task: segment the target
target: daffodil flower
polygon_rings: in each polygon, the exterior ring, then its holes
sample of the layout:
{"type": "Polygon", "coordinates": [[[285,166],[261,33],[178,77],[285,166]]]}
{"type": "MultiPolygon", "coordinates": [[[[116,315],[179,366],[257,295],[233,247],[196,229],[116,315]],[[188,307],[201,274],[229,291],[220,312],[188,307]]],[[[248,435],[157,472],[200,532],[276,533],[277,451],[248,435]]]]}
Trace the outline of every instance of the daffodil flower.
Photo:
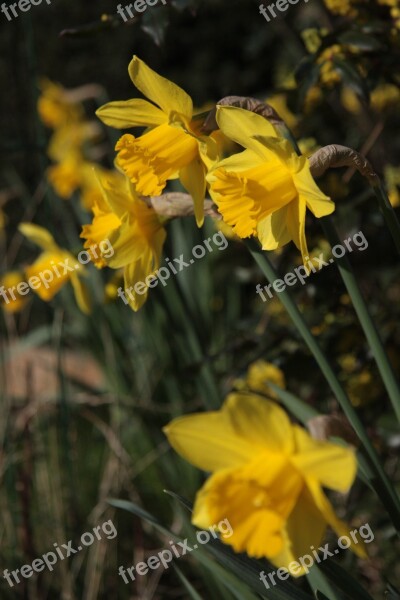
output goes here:
{"type": "Polygon", "coordinates": [[[314,181],[310,171],[308,160],[305,156],[298,156],[289,142],[279,137],[272,124],[259,115],[238,107],[218,107],[217,120],[220,128],[225,135],[245,148],[243,152],[222,160],[210,170],[207,179],[210,184],[210,194],[217,205],[225,223],[232,226],[235,233],[242,238],[257,236],[265,250],[274,250],[288,243],[292,240],[301,252],[305,264],[308,258],[308,252],[305,234],[305,221],[307,207],[318,218],[332,213],[335,207],[333,202],[323,194],[314,181]]]}
{"type": "Polygon", "coordinates": [[[25,277],[22,271],[15,271],[15,270],[4,274],[0,279],[0,288],[3,292],[0,297],[0,305],[4,311],[12,314],[20,312],[24,308],[28,301],[28,299],[25,295],[21,295],[18,291],[17,286],[25,281],[25,277]],[[13,295],[7,291],[11,289],[13,291],[13,295]]]}
{"type": "Polygon", "coordinates": [[[39,226],[29,223],[23,223],[19,225],[19,230],[31,241],[40,247],[43,251],[34,263],[24,270],[28,280],[35,277],[35,285],[31,287],[41,299],[47,302],[51,300],[60,290],[69,281],[72,285],[77,303],[80,309],[86,314],[90,313],[91,307],[88,292],[80,277],[86,274],[84,266],[78,263],[76,258],[66,250],[59,247],[50,233],[45,229],[39,226]]]}
{"type": "Polygon", "coordinates": [[[194,200],[195,214],[198,225],[203,224],[204,214],[203,204],[206,187],[205,177],[207,168],[217,159],[217,144],[213,137],[200,135],[190,96],[178,86],[157,74],[135,55],[129,66],[128,71],[133,83],[151,102],[141,99],[112,102],[101,107],[96,114],[107,125],[123,129],[139,126],[144,126],[152,129],[138,138],[130,134],[126,134],[121,137],[116,146],[118,152],[117,163],[135,185],[137,192],[146,196],[156,196],[161,194],[166,185],[167,180],[179,177],[182,184],[194,200]]]}
{"type": "Polygon", "coordinates": [[[136,192],[134,187],[127,177],[118,173],[113,178],[103,173],[98,173],[98,180],[103,192],[103,200],[93,207],[94,217],[92,224],[84,226],[81,236],[86,240],[84,247],[89,249],[92,244],[98,245],[103,239],[108,239],[114,250],[113,256],[103,257],[96,263],[99,267],[106,265],[115,269],[124,269],[124,286],[131,307],[136,311],[143,305],[147,297],[147,287],[144,291],[142,286],[138,288],[136,284],[145,283],[147,278],[151,278],[155,271],[159,267],[163,245],[166,237],[166,232],[156,212],[141,199],[136,192]]]}
{"type": "MultiPolygon", "coordinates": [[[[349,529],[336,515],[322,488],[326,487],[341,492],[347,492],[352,484],[356,474],[356,458],[353,450],[328,442],[315,441],[303,428],[292,424],[283,409],[273,402],[254,394],[232,393],[219,411],[185,416],[173,420],[164,430],[173,448],[184,458],[197,467],[212,474],[197,494],[192,520],[197,527],[205,529],[227,517],[233,528],[232,536],[221,541],[232,546],[237,553],[246,552],[252,557],[269,559],[276,567],[285,567],[310,551],[311,546],[318,548],[323,538],[328,523],[338,535],[349,535],[349,529]]],[[[357,546],[353,547],[360,555],[365,556],[364,550],[357,546]]],[[[296,571],[295,575],[301,575],[305,571],[296,571]]]]}

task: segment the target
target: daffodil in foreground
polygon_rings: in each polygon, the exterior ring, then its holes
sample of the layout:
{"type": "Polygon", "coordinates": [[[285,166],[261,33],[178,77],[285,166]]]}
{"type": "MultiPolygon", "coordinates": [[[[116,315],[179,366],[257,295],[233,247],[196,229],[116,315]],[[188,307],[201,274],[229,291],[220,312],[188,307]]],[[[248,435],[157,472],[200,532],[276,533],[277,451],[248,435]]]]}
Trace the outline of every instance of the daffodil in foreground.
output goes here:
{"type": "Polygon", "coordinates": [[[133,83],[151,102],[141,99],[111,102],[101,107],[96,114],[107,125],[123,129],[139,126],[144,126],[151,129],[138,138],[130,134],[126,134],[121,137],[116,146],[118,153],[117,162],[136,187],[138,193],[147,196],[156,196],[161,194],[168,180],[179,177],[183,186],[193,198],[197,223],[201,226],[204,216],[203,202],[205,196],[206,184],[205,180],[206,170],[217,158],[217,144],[213,137],[200,135],[198,127],[199,123],[194,116],[193,104],[189,95],[178,86],[159,75],[135,56],[129,65],[128,70],[133,83]]]}
{"type": "Polygon", "coordinates": [[[218,124],[223,133],[246,149],[242,152],[221,161],[211,169],[207,177],[210,184],[210,194],[217,205],[225,223],[232,226],[235,233],[242,238],[257,236],[265,250],[274,250],[288,243],[292,240],[301,252],[305,264],[307,260],[308,252],[305,234],[306,208],[319,218],[334,212],[334,203],[318,188],[311,174],[308,161],[305,156],[298,156],[289,142],[278,136],[273,126],[261,116],[246,110],[234,107],[219,107],[217,115],[218,124]]]}
{"type": "Polygon", "coordinates": [[[94,261],[98,267],[107,266],[116,269],[124,268],[124,286],[131,308],[136,311],[143,305],[146,299],[150,281],[155,271],[159,267],[163,245],[166,237],[166,232],[156,212],[150,207],[137,194],[134,187],[127,177],[117,173],[112,177],[100,172],[98,178],[104,197],[93,206],[94,217],[92,223],[83,227],[81,237],[85,239],[85,248],[98,244],[104,239],[108,239],[113,249],[113,256],[101,257],[94,261]]]}
{"type": "MultiPolygon", "coordinates": [[[[273,402],[254,394],[234,393],[229,396],[220,411],[185,416],[173,420],[164,430],[173,448],[184,458],[197,467],[212,474],[197,494],[192,521],[197,527],[206,529],[226,517],[234,528],[230,539],[221,539],[237,552],[246,552],[251,557],[268,559],[277,567],[286,567],[308,552],[311,546],[318,548],[323,538],[328,523],[339,536],[349,534],[347,526],[338,519],[322,488],[326,487],[341,492],[347,492],[352,484],[356,474],[356,458],[353,450],[328,442],[315,441],[303,428],[292,424],[283,409],[273,402]]],[[[355,549],[364,557],[364,551],[355,545],[355,549]]]]}
{"type": "Polygon", "coordinates": [[[31,241],[40,247],[43,251],[33,264],[25,268],[25,273],[28,280],[35,279],[35,284],[31,287],[41,299],[47,302],[51,300],[61,289],[66,284],[70,282],[74,290],[76,301],[80,309],[86,314],[90,313],[91,307],[88,292],[85,285],[81,280],[81,276],[85,275],[85,269],[83,265],[78,263],[77,259],[70,253],[66,250],[59,247],[50,233],[45,229],[39,226],[29,223],[23,223],[19,225],[19,230],[31,241]]]}

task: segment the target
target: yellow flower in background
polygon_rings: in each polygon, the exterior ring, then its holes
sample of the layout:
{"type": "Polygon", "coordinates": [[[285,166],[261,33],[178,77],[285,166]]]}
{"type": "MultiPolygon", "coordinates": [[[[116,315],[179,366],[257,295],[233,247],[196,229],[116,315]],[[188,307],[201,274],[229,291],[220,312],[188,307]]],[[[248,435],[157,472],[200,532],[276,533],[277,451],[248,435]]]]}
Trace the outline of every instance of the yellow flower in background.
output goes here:
{"type": "Polygon", "coordinates": [[[330,11],[334,14],[350,17],[356,16],[357,12],[354,6],[358,3],[354,0],[324,0],[325,5],[329,11],[330,11]]]}
{"type": "Polygon", "coordinates": [[[156,212],[150,207],[137,194],[134,187],[127,177],[120,174],[112,178],[108,175],[99,173],[99,182],[103,191],[103,201],[94,207],[94,217],[92,225],[84,225],[81,237],[86,239],[85,249],[107,237],[114,250],[112,257],[104,258],[106,265],[114,269],[124,269],[124,287],[131,308],[136,311],[143,305],[147,298],[148,286],[144,290],[141,282],[147,283],[147,279],[151,277],[159,266],[161,257],[162,249],[166,236],[165,230],[156,212]]]}
{"type": "Polygon", "coordinates": [[[69,100],[67,92],[61,85],[45,80],[40,85],[42,93],[38,100],[38,112],[41,119],[44,124],[49,127],[55,129],[68,124],[69,125],[80,120],[82,117],[83,112],[80,105],[69,100]]]}
{"type": "Polygon", "coordinates": [[[246,377],[246,382],[249,388],[253,391],[257,391],[268,395],[272,398],[277,398],[276,394],[268,384],[270,382],[283,389],[286,387],[284,374],[282,370],[272,363],[262,360],[258,360],[249,366],[246,377]]]}
{"type": "Polygon", "coordinates": [[[400,101],[400,91],[399,87],[393,84],[385,83],[380,85],[379,85],[371,92],[370,99],[370,103],[372,108],[378,112],[383,112],[392,110],[394,111],[399,109],[400,101]]]}
{"type": "MultiPolygon", "coordinates": [[[[311,546],[318,547],[322,541],[328,524],[340,535],[348,535],[349,531],[346,525],[336,517],[334,510],[321,487],[325,487],[341,492],[347,492],[355,479],[357,466],[354,450],[328,442],[315,441],[303,428],[292,424],[284,411],[275,403],[257,395],[239,393],[228,396],[220,411],[186,416],[175,419],[164,430],[172,447],[194,466],[212,474],[197,494],[192,519],[194,525],[204,530],[224,519],[228,519],[233,529],[232,536],[221,541],[232,546],[236,552],[245,552],[252,557],[269,559],[275,566],[288,568],[289,564],[308,552],[311,546]]],[[[361,556],[365,555],[363,550],[355,546],[361,556]]],[[[301,575],[305,571],[298,571],[293,575],[301,575]]]]}
{"type": "Polygon", "coordinates": [[[195,120],[192,100],[181,88],[156,73],[135,55],[129,66],[128,71],[133,83],[151,102],[141,99],[112,102],[101,107],[96,114],[107,125],[123,129],[139,126],[152,128],[138,138],[130,134],[126,134],[121,137],[116,146],[118,152],[117,163],[135,185],[137,192],[146,196],[156,196],[161,194],[168,180],[179,177],[182,184],[194,200],[195,216],[199,226],[203,223],[204,215],[203,205],[206,188],[205,176],[206,170],[217,158],[217,144],[212,137],[200,135],[199,128],[200,122],[195,120]]]}
{"type": "Polygon", "coordinates": [[[288,243],[292,240],[300,251],[305,263],[308,252],[305,234],[305,221],[307,207],[318,218],[332,213],[335,207],[333,202],[323,194],[314,181],[311,174],[308,161],[305,156],[298,156],[289,142],[283,138],[279,138],[273,126],[261,116],[236,107],[218,107],[217,118],[220,128],[229,137],[247,149],[244,151],[221,161],[211,169],[207,178],[210,185],[210,193],[226,223],[233,227],[234,232],[241,238],[256,236],[265,250],[274,250],[288,243]]]}
{"type": "Polygon", "coordinates": [[[387,165],[384,170],[384,176],[387,188],[388,194],[389,199],[391,204],[394,208],[400,206],[400,167],[395,167],[392,165],[387,165]]]}
{"type": "Polygon", "coordinates": [[[10,271],[2,276],[0,279],[0,305],[5,312],[12,313],[16,313],[21,311],[27,303],[28,299],[25,294],[22,295],[18,293],[17,285],[25,281],[24,274],[20,271],[10,271]]]}
{"type": "Polygon", "coordinates": [[[268,97],[266,101],[270,105],[275,109],[278,114],[284,121],[290,130],[295,130],[299,122],[299,118],[290,110],[287,104],[287,97],[286,93],[279,93],[268,97]]]}
{"type": "Polygon", "coordinates": [[[40,247],[43,251],[33,264],[25,268],[25,272],[27,280],[35,277],[35,284],[31,287],[41,299],[47,302],[51,300],[61,289],[66,284],[70,282],[72,285],[77,303],[79,307],[85,314],[89,314],[91,309],[89,295],[86,287],[79,277],[85,275],[85,269],[83,265],[78,263],[77,259],[69,252],[59,247],[50,233],[45,229],[39,226],[29,223],[20,223],[19,229],[29,240],[40,247]]]}

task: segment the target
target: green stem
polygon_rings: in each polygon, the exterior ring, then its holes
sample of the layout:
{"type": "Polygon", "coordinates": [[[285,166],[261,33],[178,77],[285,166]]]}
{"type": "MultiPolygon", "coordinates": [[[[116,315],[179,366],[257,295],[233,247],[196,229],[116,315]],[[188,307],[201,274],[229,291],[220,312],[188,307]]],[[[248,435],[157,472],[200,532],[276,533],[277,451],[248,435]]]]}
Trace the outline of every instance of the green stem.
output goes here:
{"type": "Polygon", "coordinates": [[[400,224],[395,211],[391,204],[386,192],[380,180],[378,185],[373,185],[372,188],[378,201],[383,216],[392,236],[393,241],[399,254],[400,254],[400,224]]]}
{"type": "MultiPolygon", "coordinates": [[[[279,294],[279,298],[315,359],[330,386],[331,389],[360,440],[369,459],[371,469],[374,475],[373,483],[375,491],[388,511],[388,512],[396,529],[400,535],[400,501],[398,496],[381,466],[379,458],[362,423],[325,355],[310,330],[289,292],[285,290],[279,294]]],[[[272,285],[279,277],[266,255],[254,240],[247,240],[245,242],[253,257],[268,280],[272,285]]]]}
{"type": "MultiPolygon", "coordinates": [[[[337,258],[336,261],[339,271],[350,297],[359,320],[369,344],[398,420],[400,421],[400,389],[382,342],[373,320],[370,314],[355,277],[350,263],[346,255],[341,258],[337,258]]],[[[340,245],[340,241],[331,217],[324,217],[321,220],[324,231],[331,246],[340,245]]]]}

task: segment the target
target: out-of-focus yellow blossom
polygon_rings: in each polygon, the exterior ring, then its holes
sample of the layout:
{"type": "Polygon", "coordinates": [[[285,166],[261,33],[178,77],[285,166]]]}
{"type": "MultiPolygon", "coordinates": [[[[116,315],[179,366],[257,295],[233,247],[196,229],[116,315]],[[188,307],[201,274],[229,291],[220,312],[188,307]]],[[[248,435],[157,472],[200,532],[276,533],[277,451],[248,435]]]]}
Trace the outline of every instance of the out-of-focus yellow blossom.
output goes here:
{"type": "Polygon", "coordinates": [[[236,107],[219,107],[217,114],[218,123],[223,133],[247,149],[242,152],[219,162],[210,172],[207,178],[210,185],[210,193],[226,223],[232,226],[235,233],[242,238],[257,236],[264,250],[275,250],[292,241],[301,252],[305,263],[308,253],[305,232],[305,220],[308,207],[317,218],[333,213],[335,207],[333,202],[321,192],[312,177],[307,158],[303,156],[298,156],[289,142],[283,138],[279,138],[273,126],[265,119],[259,115],[236,107]]]}
{"type": "Polygon", "coordinates": [[[168,180],[179,177],[183,186],[193,198],[196,219],[199,226],[204,222],[204,200],[206,188],[205,176],[207,169],[218,159],[218,147],[212,136],[200,135],[201,122],[195,119],[192,100],[181,88],[156,73],[135,55],[127,70],[133,83],[151,102],[141,99],[136,99],[109,103],[101,107],[96,113],[105,124],[122,129],[138,126],[145,126],[152,129],[137,138],[130,134],[123,135],[117,143],[116,148],[118,152],[117,163],[134,184],[138,192],[146,196],[156,196],[161,194],[168,180]]]}
{"type": "Polygon", "coordinates": [[[49,127],[54,129],[80,121],[83,115],[82,109],[80,105],[69,100],[68,95],[62,86],[49,81],[43,81],[41,85],[41,95],[38,100],[38,109],[39,115],[44,124],[49,127]]]}
{"type": "Polygon", "coordinates": [[[400,4],[399,0],[378,0],[378,4],[384,5],[390,7],[390,15],[394,21],[394,25],[396,29],[400,29],[400,4]]]}
{"type": "Polygon", "coordinates": [[[400,167],[395,167],[391,165],[387,165],[384,170],[384,176],[387,188],[389,199],[393,207],[397,207],[400,206],[400,167]]]}
{"type": "Polygon", "coordinates": [[[248,387],[253,391],[260,392],[269,396],[274,399],[278,397],[276,394],[268,384],[268,383],[272,383],[284,390],[286,386],[284,374],[282,370],[272,363],[262,360],[258,360],[249,366],[245,380],[248,387]]]}
{"type": "Polygon", "coordinates": [[[85,314],[89,314],[91,309],[89,295],[86,287],[80,277],[85,275],[85,267],[78,263],[77,259],[68,251],[59,247],[52,236],[46,229],[30,223],[23,223],[19,225],[19,230],[31,241],[40,247],[43,251],[33,264],[25,268],[25,272],[27,279],[35,277],[37,281],[32,289],[43,300],[47,302],[51,300],[61,289],[65,284],[71,282],[77,303],[79,307],[85,314]],[[46,273],[45,277],[41,278],[40,275],[46,273]],[[42,279],[47,279],[46,284],[42,279]]]}
{"type": "Polygon", "coordinates": [[[123,269],[122,269],[115,272],[109,281],[105,284],[105,296],[107,301],[115,301],[118,297],[118,291],[124,281],[123,269]]]}
{"type": "Polygon", "coordinates": [[[371,92],[370,102],[371,106],[375,111],[380,112],[391,111],[389,110],[397,109],[398,110],[400,106],[400,89],[396,85],[392,84],[385,83],[378,86],[371,92]]]}
{"type": "MultiPolygon", "coordinates": [[[[92,224],[84,226],[81,235],[86,241],[84,247],[89,249],[92,244],[100,244],[101,240],[109,239],[114,251],[112,256],[107,257],[103,255],[101,261],[111,268],[124,270],[124,286],[129,304],[133,310],[137,311],[143,305],[147,298],[148,288],[155,271],[159,268],[162,250],[166,235],[163,225],[154,209],[148,206],[144,200],[139,197],[133,185],[127,177],[119,174],[113,177],[99,173],[99,182],[103,192],[103,201],[93,207],[94,217],[92,224]]],[[[97,262],[97,266],[103,266],[102,262],[97,262]]]]}
{"type": "Polygon", "coordinates": [[[381,395],[382,390],[377,380],[368,369],[365,369],[351,377],[347,382],[347,390],[350,400],[355,407],[364,406],[374,402],[381,395]]]}
{"type": "Polygon", "coordinates": [[[332,87],[341,80],[341,76],[335,65],[334,60],[335,57],[344,58],[342,47],[338,43],[325,49],[318,57],[317,62],[320,66],[320,71],[319,75],[321,83],[329,88],[332,87]]]}
{"type": "Polygon", "coordinates": [[[3,293],[0,292],[0,306],[5,312],[12,313],[20,312],[28,302],[28,296],[19,294],[17,288],[18,284],[23,283],[25,280],[24,274],[19,271],[10,271],[2,276],[0,279],[0,289],[3,293]],[[8,291],[12,289],[12,293],[8,291]]]}
{"type": "Polygon", "coordinates": [[[321,147],[317,142],[315,138],[302,138],[298,140],[298,146],[302,154],[306,156],[310,156],[315,152],[321,147]]]}
{"type": "Polygon", "coordinates": [[[267,103],[273,107],[291,130],[295,131],[299,121],[298,117],[290,110],[287,104],[287,98],[285,93],[281,93],[279,94],[275,94],[267,98],[267,103]]]}
{"type": "MultiPolygon", "coordinates": [[[[328,523],[339,536],[349,534],[348,526],[336,517],[334,510],[321,488],[325,487],[347,493],[355,478],[357,465],[354,450],[328,442],[315,441],[302,427],[292,424],[283,409],[275,403],[257,395],[237,393],[228,396],[220,411],[190,415],[174,419],[164,430],[172,447],[184,458],[198,468],[212,474],[197,494],[192,519],[194,525],[204,530],[224,519],[228,519],[233,531],[229,538],[222,538],[223,542],[232,546],[236,552],[246,552],[251,557],[268,559],[277,567],[289,567],[290,563],[306,553],[311,546],[318,547],[322,541],[328,523]]],[[[354,544],[354,551],[365,557],[364,551],[354,544]]],[[[299,576],[306,572],[302,569],[292,575],[299,576]]]]}
{"type": "Polygon", "coordinates": [[[322,101],[323,97],[323,93],[321,89],[318,85],[312,85],[308,90],[304,102],[304,112],[307,114],[313,113],[315,109],[322,101]]]}
{"type": "Polygon", "coordinates": [[[352,88],[347,86],[343,86],[341,93],[341,102],[344,107],[351,113],[356,115],[360,113],[362,109],[362,104],[359,97],[352,88]]]}
{"type": "Polygon", "coordinates": [[[340,356],[338,360],[339,364],[345,373],[350,374],[348,373],[353,373],[357,370],[358,363],[357,359],[354,354],[347,354],[340,356]]]}
{"type": "Polygon", "coordinates": [[[349,17],[353,17],[358,13],[354,6],[358,3],[354,0],[324,0],[325,5],[329,11],[335,14],[349,17]]]}
{"type": "Polygon", "coordinates": [[[301,36],[308,52],[311,54],[315,54],[321,45],[322,41],[321,31],[316,28],[308,28],[301,31],[301,36]]]}

